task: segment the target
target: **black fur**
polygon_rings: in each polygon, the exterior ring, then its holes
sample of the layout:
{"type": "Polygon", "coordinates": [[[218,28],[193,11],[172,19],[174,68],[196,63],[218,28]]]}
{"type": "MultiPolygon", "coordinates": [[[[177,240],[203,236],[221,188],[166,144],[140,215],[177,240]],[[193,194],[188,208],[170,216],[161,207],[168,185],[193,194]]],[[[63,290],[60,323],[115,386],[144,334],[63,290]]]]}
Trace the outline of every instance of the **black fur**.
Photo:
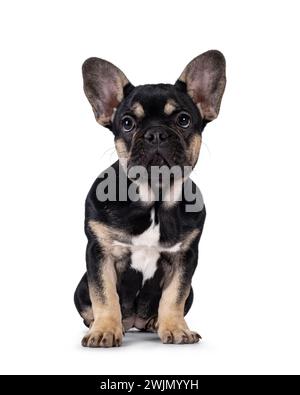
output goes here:
{"type": "MultiPolygon", "coordinates": [[[[101,261],[101,248],[95,236],[88,227],[89,220],[95,220],[113,227],[121,229],[132,236],[136,236],[144,232],[151,225],[151,212],[153,205],[146,206],[140,202],[108,202],[100,202],[97,197],[96,190],[101,178],[98,178],[93,185],[86,199],[85,212],[86,222],[85,229],[88,240],[86,255],[87,268],[91,282],[96,282],[101,291],[101,277],[99,277],[99,265],[101,261]]],[[[117,288],[124,320],[134,314],[138,317],[147,320],[157,315],[158,306],[164,284],[163,277],[171,271],[172,261],[167,254],[162,253],[157,265],[158,268],[153,278],[146,281],[142,287],[142,274],[130,268],[130,255],[121,259],[126,261],[126,270],[119,273],[117,288]]],[[[173,207],[165,210],[161,201],[155,203],[156,220],[160,223],[160,242],[174,245],[186,234],[195,229],[199,229],[200,233],[187,252],[184,264],[184,278],[183,287],[189,287],[192,277],[197,265],[198,249],[198,244],[203,228],[206,214],[205,207],[199,212],[186,213],[185,208],[187,203],[184,199],[173,207]]],[[[88,293],[87,275],[84,275],[75,292],[75,304],[79,313],[87,309],[91,304],[88,293]]],[[[192,301],[190,296],[186,303],[185,314],[190,309],[192,301]]],[[[120,178],[118,162],[112,166],[120,178]]],[[[131,181],[128,180],[130,186],[131,181]]]]}
{"type": "MultiPolygon", "coordinates": [[[[88,59],[83,66],[84,89],[98,122],[112,131],[114,135],[119,157],[127,157],[129,169],[136,165],[145,167],[149,173],[154,165],[183,168],[186,166],[195,167],[201,143],[201,136],[206,124],[217,116],[225,86],[225,59],[219,51],[209,51],[190,62],[175,85],[166,84],[146,85],[134,87],[120,70],[108,62],[95,58],[88,59]],[[185,126],[178,121],[181,114],[187,114],[189,121],[185,126]],[[126,131],[124,124],[125,117],[132,121],[132,129],[126,131]],[[166,110],[166,103],[171,103],[171,111],[166,110]],[[140,109],[140,114],[135,111],[136,103],[140,109]]],[[[87,272],[82,278],[75,292],[75,305],[88,327],[93,323],[93,311],[89,291],[91,286],[96,290],[100,302],[109,306],[102,275],[103,263],[110,253],[91,228],[91,220],[110,230],[119,230],[130,242],[131,238],[140,235],[150,227],[153,221],[159,225],[159,245],[171,247],[189,239],[187,247],[181,249],[179,264],[175,253],[161,250],[157,264],[157,268],[152,278],[143,281],[143,274],[131,267],[131,248],[126,249],[119,257],[114,256],[113,261],[117,280],[115,285],[119,298],[123,322],[129,327],[134,326],[142,330],[156,330],[159,305],[163,291],[167,288],[175,271],[180,272],[180,276],[175,303],[184,306],[184,315],[189,311],[193,300],[192,278],[198,262],[198,245],[204,225],[206,213],[204,205],[200,204],[195,211],[189,212],[186,207],[197,203],[200,191],[190,178],[182,179],[182,189],[190,185],[195,197],[195,201],[187,201],[185,195],[179,200],[170,205],[166,205],[161,196],[155,201],[130,200],[128,191],[134,181],[130,179],[118,161],[111,166],[116,175],[116,199],[103,201],[99,200],[98,188],[105,179],[107,171],[101,174],[93,184],[86,199],[85,210],[85,231],[88,241],[86,253],[87,272]],[[127,188],[126,193],[128,199],[123,199],[124,191],[119,190],[120,180],[126,181],[127,188]],[[188,239],[192,233],[196,236],[188,239]]],[[[189,336],[189,342],[197,342],[199,337],[191,332],[189,336]]],[[[102,343],[100,334],[88,344],[94,347],[94,340],[102,343]]],[[[177,342],[187,342],[186,332],[177,342]]],[[[86,337],[83,345],[87,345],[90,340],[86,337]]]]}

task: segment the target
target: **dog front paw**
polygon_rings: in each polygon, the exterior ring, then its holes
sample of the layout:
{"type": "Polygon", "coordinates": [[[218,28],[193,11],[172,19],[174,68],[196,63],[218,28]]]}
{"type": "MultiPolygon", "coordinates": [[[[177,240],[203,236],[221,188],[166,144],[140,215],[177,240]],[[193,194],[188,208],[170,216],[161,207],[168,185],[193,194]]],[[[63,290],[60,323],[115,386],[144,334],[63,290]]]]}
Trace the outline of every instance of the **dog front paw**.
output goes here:
{"type": "Polygon", "coordinates": [[[161,340],[164,344],[191,344],[198,343],[201,338],[201,336],[196,332],[188,330],[190,329],[185,329],[173,328],[171,329],[165,328],[161,330],[159,328],[158,333],[158,334],[161,340]]]}
{"type": "Polygon", "coordinates": [[[86,336],[82,339],[82,347],[90,347],[94,348],[101,347],[117,347],[121,346],[123,337],[122,328],[114,328],[107,330],[91,329],[86,336]]]}

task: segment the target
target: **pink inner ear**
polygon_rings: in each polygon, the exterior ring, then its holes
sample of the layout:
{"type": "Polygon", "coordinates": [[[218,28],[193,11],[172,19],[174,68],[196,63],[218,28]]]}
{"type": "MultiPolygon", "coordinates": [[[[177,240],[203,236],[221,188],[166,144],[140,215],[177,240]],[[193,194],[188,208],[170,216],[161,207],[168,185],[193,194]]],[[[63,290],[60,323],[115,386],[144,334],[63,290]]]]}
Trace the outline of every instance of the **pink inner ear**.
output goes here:
{"type": "Polygon", "coordinates": [[[180,77],[180,80],[186,83],[188,93],[198,108],[202,116],[206,119],[211,121],[217,117],[226,83],[225,68],[225,60],[222,54],[218,51],[209,51],[194,59],[194,60],[187,65],[180,77]]]}
{"type": "Polygon", "coordinates": [[[89,100],[92,106],[97,122],[104,126],[106,126],[112,122],[112,118],[114,111],[118,106],[123,97],[123,88],[121,84],[117,82],[115,85],[111,79],[108,83],[105,81],[101,83],[101,86],[97,93],[97,97],[89,97],[89,100]]]}
{"type": "Polygon", "coordinates": [[[129,83],[129,82],[125,75],[114,65],[104,60],[96,58],[90,58],[83,64],[83,69],[84,89],[87,97],[92,106],[96,119],[100,124],[106,126],[111,123],[115,108],[117,108],[123,98],[123,89],[125,85],[129,83]]]}
{"type": "Polygon", "coordinates": [[[218,113],[218,103],[217,101],[219,97],[218,86],[214,87],[216,84],[214,73],[210,73],[206,71],[204,71],[200,79],[195,79],[190,81],[188,85],[188,92],[197,106],[202,116],[206,119],[211,121],[217,117],[218,113]]]}
{"type": "Polygon", "coordinates": [[[121,86],[121,91],[119,93],[115,85],[110,82],[109,82],[107,86],[104,86],[103,93],[103,104],[105,116],[109,117],[113,114],[114,108],[116,108],[119,104],[122,99],[123,95],[122,87],[121,86]],[[119,95],[119,99],[118,101],[118,97],[119,95]]]}

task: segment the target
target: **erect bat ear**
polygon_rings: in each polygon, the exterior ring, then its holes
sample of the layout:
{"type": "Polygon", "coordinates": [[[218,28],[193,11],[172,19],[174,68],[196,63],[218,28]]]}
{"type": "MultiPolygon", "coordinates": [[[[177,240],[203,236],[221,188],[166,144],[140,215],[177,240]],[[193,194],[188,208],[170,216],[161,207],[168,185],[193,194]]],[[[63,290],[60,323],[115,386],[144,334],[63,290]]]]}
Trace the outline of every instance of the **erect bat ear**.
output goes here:
{"type": "Polygon", "coordinates": [[[218,115],[226,83],[226,79],[225,70],[226,66],[225,59],[222,53],[216,50],[210,50],[192,60],[186,67],[175,84],[185,83],[187,92],[199,109],[202,117],[208,121],[215,119],[218,115]]]}
{"type": "Polygon", "coordinates": [[[124,97],[124,87],[133,87],[128,80],[122,71],[109,62],[95,57],[93,57],[86,60],[83,64],[82,69],[84,85],[84,91],[92,107],[97,122],[104,126],[109,127],[111,124],[115,110],[123,99],[124,97]]]}

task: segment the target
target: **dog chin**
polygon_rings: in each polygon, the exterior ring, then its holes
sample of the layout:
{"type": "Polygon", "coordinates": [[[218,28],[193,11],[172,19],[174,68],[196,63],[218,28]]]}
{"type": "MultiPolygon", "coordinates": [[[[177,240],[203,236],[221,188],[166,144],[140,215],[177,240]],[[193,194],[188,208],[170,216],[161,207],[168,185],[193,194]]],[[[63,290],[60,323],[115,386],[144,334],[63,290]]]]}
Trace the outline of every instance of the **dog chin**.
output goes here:
{"type": "Polygon", "coordinates": [[[145,170],[149,173],[151,173],[151,169],[155,168],[153,167],[160,168],[164,166],[170,168],[176,164],[172,164],[170,160],[169,160],[164,156],[159,153],[156,153],[150,157],[144,158],[141,160],[129,160],[128,163],[128,168],[141,167],[145,168],[145,170]]]}
{"type": "Polygon", "coordinates": [[[170,162],[166,159],[166,157],[159,153],[155,153],[150,160],[147,165],[147,168],[150,169],[151,169],[152,166],[157,166],[159,167],[166,166],[170,168],[171,166],[170,162]]]}

